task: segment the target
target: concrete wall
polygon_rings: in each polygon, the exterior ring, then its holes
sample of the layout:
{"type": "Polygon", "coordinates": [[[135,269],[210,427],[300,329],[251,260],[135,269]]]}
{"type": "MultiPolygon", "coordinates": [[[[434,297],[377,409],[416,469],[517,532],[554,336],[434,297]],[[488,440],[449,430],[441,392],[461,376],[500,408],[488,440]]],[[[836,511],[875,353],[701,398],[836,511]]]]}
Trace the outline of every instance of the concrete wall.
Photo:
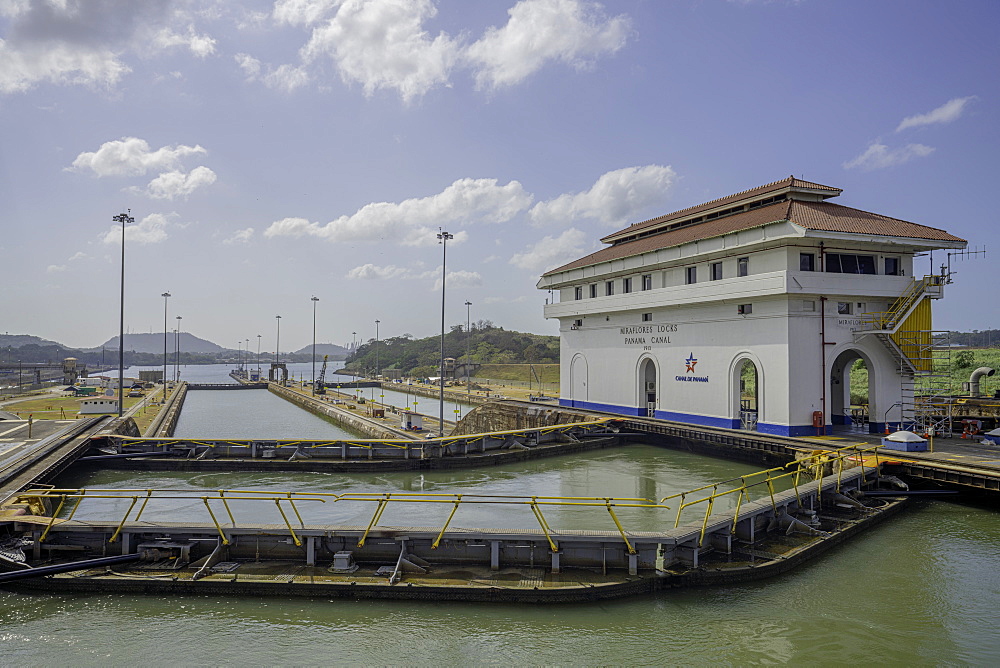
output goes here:
{"type": "Polygon", "coordinates": [[[405,438],[409,437],[405,432],[401,432],[384,427],[346,409],[341,409],[333,405],[316,400],[271,382],[268,389],[273,393],[297,405],[314,414],[329,420],[337,425],[361,434],[362,438],[391,439],[405,438]]]}
{"type": "Polygon", "coordinates": [[[528,404],[521,402],[499,400],[480,405],[471,411],[460,421],[451,435],[460,435],[532,428],[587,421],[602,417],[583,411],[557,407],[528,404]]]}

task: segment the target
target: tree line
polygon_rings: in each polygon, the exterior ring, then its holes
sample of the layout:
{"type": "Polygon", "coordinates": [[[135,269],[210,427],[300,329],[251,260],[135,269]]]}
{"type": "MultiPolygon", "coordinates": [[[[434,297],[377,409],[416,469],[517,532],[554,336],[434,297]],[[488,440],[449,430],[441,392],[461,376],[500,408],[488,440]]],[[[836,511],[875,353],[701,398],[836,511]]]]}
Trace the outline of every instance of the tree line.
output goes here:
{"type": "MultiPolygon", "coordinates": [[[[467,359],[478,364],[559,363],[559,337],[519,332],[498,327],[488,320],[480,320],[472,325],[467,333],[464,325],[453,325],[444,337],[444,356],[463,362],[467,359]]],[[[361,373],[399,369],[405,376],[437,376],[439,367],[441,336],[414,339],[410,333],[377,341],[371,339],[361,345],[345,362],[345,368],[350,372],[361,373]]]]}

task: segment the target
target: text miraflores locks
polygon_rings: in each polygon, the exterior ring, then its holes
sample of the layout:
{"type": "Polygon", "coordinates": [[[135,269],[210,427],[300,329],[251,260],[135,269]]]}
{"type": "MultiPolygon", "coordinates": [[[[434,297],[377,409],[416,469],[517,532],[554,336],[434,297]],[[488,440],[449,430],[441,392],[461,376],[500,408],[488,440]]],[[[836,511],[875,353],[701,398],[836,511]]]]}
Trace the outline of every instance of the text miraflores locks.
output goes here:
{"type": "Polygon", "coordinates": [[[636,345],[667,344],[671,343],[670,338],[667,334],[678,331],[678,324],[658,324],[656,325],[645,325],[621,327],[620,334],[624,336],[624,343],[627,345],[636,345]]]}

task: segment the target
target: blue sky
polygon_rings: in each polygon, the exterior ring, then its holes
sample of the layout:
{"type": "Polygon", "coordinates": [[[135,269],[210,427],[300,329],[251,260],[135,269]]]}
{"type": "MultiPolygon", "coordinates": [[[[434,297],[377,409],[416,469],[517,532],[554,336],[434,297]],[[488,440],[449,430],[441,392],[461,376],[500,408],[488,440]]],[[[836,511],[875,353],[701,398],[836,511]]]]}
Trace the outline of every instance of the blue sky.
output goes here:
{"type": "MultiPolygon", "coordinates": [[[[281,0],[274,2],[75,0],[0,0],[0,244],[5,266],[0,291],[0,331],[34,334],[77,346],[95,346],[117,333],[120,232],[111,218],[129,207],[137,223],[127,228],[126,325],[131,332],[162,331],[164,291],[170,291],[169,321],[181,314],[183,329],[231,348],[262,333],[264,349],[272,349],[280,313],[282,350],[310,343],[314,294],[320,342],[373,338],[378,318],[381,336],[436,334],[440,325],[441,227],[457,236],[448,246],[447,323],[464,323],[468,299],[473,320],[488,319],[506,328],[553,334],[557,325],[541,317],[546,294],[534,288],[540,272],[599,248],[599,237],[634,222],[792,175],[845,189],[836,202],[947,230],[995,253],[1000,249],[993,199],[1000,134],[997,112],[1000,6],[996,1],[653,1],[281,0]]],[[[1000,328],[1000,313],[988,287],[997,283],[995,258],[957,263],[956,283],[935,311],[940,329],[1000,328]]]]}

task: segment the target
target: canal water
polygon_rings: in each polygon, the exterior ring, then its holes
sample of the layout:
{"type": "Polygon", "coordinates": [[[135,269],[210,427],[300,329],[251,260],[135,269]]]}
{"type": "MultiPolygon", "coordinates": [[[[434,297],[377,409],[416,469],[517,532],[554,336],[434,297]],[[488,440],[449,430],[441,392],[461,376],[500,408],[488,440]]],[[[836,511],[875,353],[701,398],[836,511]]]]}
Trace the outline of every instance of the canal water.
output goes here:
{"type": "MultiPolygon", "coordinates": [[[[995,665],[1000,663],[1000,642],[994,626],[1000,603],[1000,516],[994,510],[953,503],[922,501],[897,517],[806,566],[778,578],[746,585],[674,591],[620,601],[565,605],[504,605],[390,601],[302,600],[104,595],[32,595],[0,591],[0,665],[177,665],[509,664],[606,665],[738,665],[788,663],[796,665],[995,665]]],[[[65,476],[58,484],[73,487],[201,489],[256,488],[289,491],[374,491],[525,495],[659,497],[748,473],[751,466],[641,445],[476,470],[342,475],[101,472],[87,477],[65,476]]],[[[455,526],[531,527],[535,518],[524,508],[462,508],[452,521],[455,526]]],[[[341,503],[301,504],[306,521],[367,524],[374,505],[341,503]]],[[[545,510],[550,525],[563,528],[612,528],[607,511],[545,510]]],[[[442,510],[423,506],[410,511],[401,506],[387,510],[380,523],[432,525],[443,520],[442,510]]],[[[622,522],[628,529],[655,529],[673,515],[649,509],[622,510],[622,522]]],[[[184,500],[147,509],[151,519],[204,512],[184,500]]],[[[114,502],[95,501],[80,507],[77,518],[100,517],[125,509],[114,502]]],[[[219,403],[214,411],[223,430],[237,430],[247,412],[224,413],[219,403]]],[[[257,507],[234,511],[238,521],[277,521],[257,507]]],[[[255,392],[202,392],[212,398],[255,392]]]]}

